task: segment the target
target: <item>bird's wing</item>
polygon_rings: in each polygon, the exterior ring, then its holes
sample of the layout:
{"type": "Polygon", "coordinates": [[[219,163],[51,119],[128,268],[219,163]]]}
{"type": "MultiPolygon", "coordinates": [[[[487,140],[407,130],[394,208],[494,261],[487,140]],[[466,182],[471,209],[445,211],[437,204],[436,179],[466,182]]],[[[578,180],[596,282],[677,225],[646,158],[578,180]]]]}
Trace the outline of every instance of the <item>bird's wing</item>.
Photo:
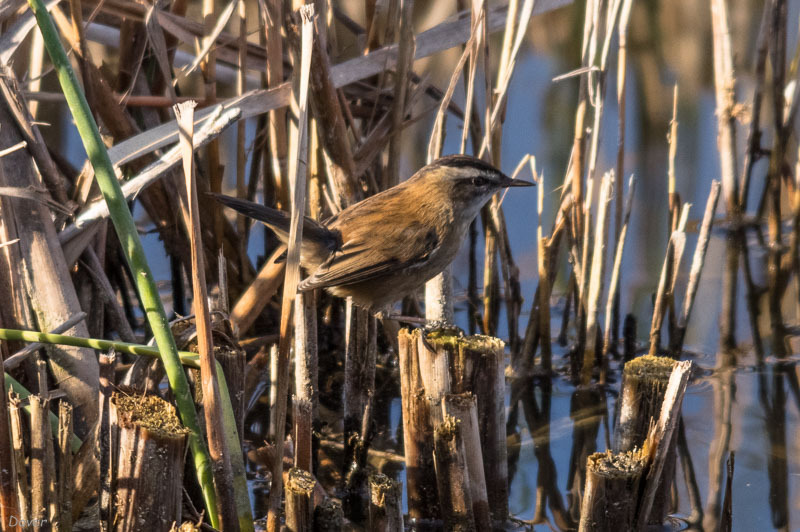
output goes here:
{"type": "Polygon", "coordinates": [[[440,244],[436,231],[423,232],[412,229],[404,231],[396,231],[393,238],[383,239],[378,247],[374,247],[375,237],[369,239],[373,245],[367,245],[365,234],[356,235],[353,239],[345,242],[341,249],[337,251],[309,277],[300,283],[299,288],[303,292],[316,288],[354,284],[401,271],[425,262],[440,244]]]}

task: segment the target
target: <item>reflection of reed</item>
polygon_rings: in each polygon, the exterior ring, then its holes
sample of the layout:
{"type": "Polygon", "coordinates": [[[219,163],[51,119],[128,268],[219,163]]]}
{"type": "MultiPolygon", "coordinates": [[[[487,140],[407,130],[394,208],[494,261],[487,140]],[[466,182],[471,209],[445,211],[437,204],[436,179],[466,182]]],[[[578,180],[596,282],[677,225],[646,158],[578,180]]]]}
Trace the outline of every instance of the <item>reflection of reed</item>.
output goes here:
{"type": "Polygon", "coordinates": [[[588,456],[597,450],[596,442],[601,419],[608,412],[604,393],[596,388],[579,388],[572,393],[570,405],[570,417],[573,421],[572,444],[567,482],[568,493],[567,497],[570,516],[577,521],[580,515],[582,490],[585,483],[585,467],[588,456]]]}
{"type": "Polygon", "coordinates": [[[759,372],[758,381],[759,397],[764,413],[765,428],[768,437],[767,462],[767,468],[769,483],[769,502],[773,527],[778,530],[789,530],[788,481],[786,437],[786,396],[784,388],[784,375],[790,369],[785,363],[779,363],[771,366],[770,370],[771,376],[765,371],[759,372]]]}
{"type": "Polygon", "coordinates": [[[522,404],[524,416],[534,443],[534,452],[538,463],[536,501],[534,517],[532,521],[535,524],[548,522],[545,508],[549,507],[557,528],[561,530],[565,530],[573,528],[575,524],[570,515],[566,512],[560,492],[557,486],[557,471],[550,449],[550,428],[552,381],[548,378],[543,378],[535,382],[531,379],[514,383],[519,391],[519,398],[522,404]],[[537,403],[536,393],[538,388],[540,399],[537,403]]]}
{"type": "Polygon", "coordinates": [[[731,421],[732,406],[735,390],[735,371],[736,359],[732,352],[723,350],[719,353],[717,365],[712,383],[714,398],[713,418],[714,422],[714,437],[710,446],[708,475],[709,481],[709,487],[703,523],[703,530],[716,530],[718,526],[721,504],[723,466],[729,451],[732,428],[731,421]]]}
{"type": "Polygon", "coordinates": [[[689,447],[686,435],[685,425],[682,416],[678,428],[678,434],[677,449],[679,454],[688,496],[691,508],[691,512],[686,520],[691,527],[697,527],[702,523],[703,515],[701,497],[697,483],[693,462],[689,451],[689,447]]]}

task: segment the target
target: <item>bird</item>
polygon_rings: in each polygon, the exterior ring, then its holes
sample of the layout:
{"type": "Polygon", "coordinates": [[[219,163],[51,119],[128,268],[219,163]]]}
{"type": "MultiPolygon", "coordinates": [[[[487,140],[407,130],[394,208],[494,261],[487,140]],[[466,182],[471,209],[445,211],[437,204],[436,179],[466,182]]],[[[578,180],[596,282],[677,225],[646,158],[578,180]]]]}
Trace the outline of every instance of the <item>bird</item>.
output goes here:
{"type": "MultiPolygon", "coordinates": [[[[350,206],[321,223],[305,216],[300,247],[300,264],[310,274],[297,285],[300,292],[323,288],[335,296],[352,298],[353,303],[379,316],[385,316],[393,303],[416,290],[445,269],[456,256],[470,224],[493,194],[505,188],[531,186],[535,183],[510,178],[488,163],[469,155],[447,155],[423,167],[407,180],[350,206]]],[[[217,201],[268,226],[285,245],[289,240],[290,218],[287,213],[245,200],[225,195],[212,194],[217,201]]]]}

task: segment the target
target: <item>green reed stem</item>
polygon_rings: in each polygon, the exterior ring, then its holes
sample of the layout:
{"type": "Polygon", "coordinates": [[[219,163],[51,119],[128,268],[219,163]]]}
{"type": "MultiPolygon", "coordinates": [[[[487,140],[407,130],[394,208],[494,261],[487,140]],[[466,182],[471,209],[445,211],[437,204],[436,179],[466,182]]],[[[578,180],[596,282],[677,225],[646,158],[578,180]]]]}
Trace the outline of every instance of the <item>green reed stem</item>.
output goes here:
{"type": "Polygon", "coordinates": [[[147,318],[156,340],[181,420],[190,431],[189,442],[197,475],[203,494],[205,506],[212,526],[219,528],[219,518],[208,450],[201,434],[198,418],[171,330],[132,217],[96,123],[48,12],[41,0],[28,0],[42,34],[45,45],[57,74],[61,87],[94,170],[99,187],[109,208],[109,212],[124,253],[134,275],[147,318]]]}

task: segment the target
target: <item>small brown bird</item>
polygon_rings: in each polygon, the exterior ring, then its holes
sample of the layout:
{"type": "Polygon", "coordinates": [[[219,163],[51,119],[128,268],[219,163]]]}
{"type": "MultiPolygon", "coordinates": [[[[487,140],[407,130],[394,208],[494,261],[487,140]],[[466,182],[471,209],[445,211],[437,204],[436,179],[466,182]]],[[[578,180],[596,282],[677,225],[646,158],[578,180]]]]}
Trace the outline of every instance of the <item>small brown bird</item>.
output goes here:
{"type": "MultiPolygon", "coordinates": [[[[389,305],[407,295],[441,272],[454,258],[472,221],[486,202],[500,189],[513,186],[530,186],[534,183],[511,179],[487,163],[469,156],[451,155],[439,159],[421,169],[406,181],[355,204],[322,223],[305,218],[303,226],[300,263],[311,275],[299,284],[300,292],[322,287],[339,297],[351,297],[356,305],[381,313],[389,305]]],[[[215,195],[216,199],[241,213],[264,223],[286,244],[289,235],[290,219],[286,213],[251,202],[227,196],[215,195]]]]}

